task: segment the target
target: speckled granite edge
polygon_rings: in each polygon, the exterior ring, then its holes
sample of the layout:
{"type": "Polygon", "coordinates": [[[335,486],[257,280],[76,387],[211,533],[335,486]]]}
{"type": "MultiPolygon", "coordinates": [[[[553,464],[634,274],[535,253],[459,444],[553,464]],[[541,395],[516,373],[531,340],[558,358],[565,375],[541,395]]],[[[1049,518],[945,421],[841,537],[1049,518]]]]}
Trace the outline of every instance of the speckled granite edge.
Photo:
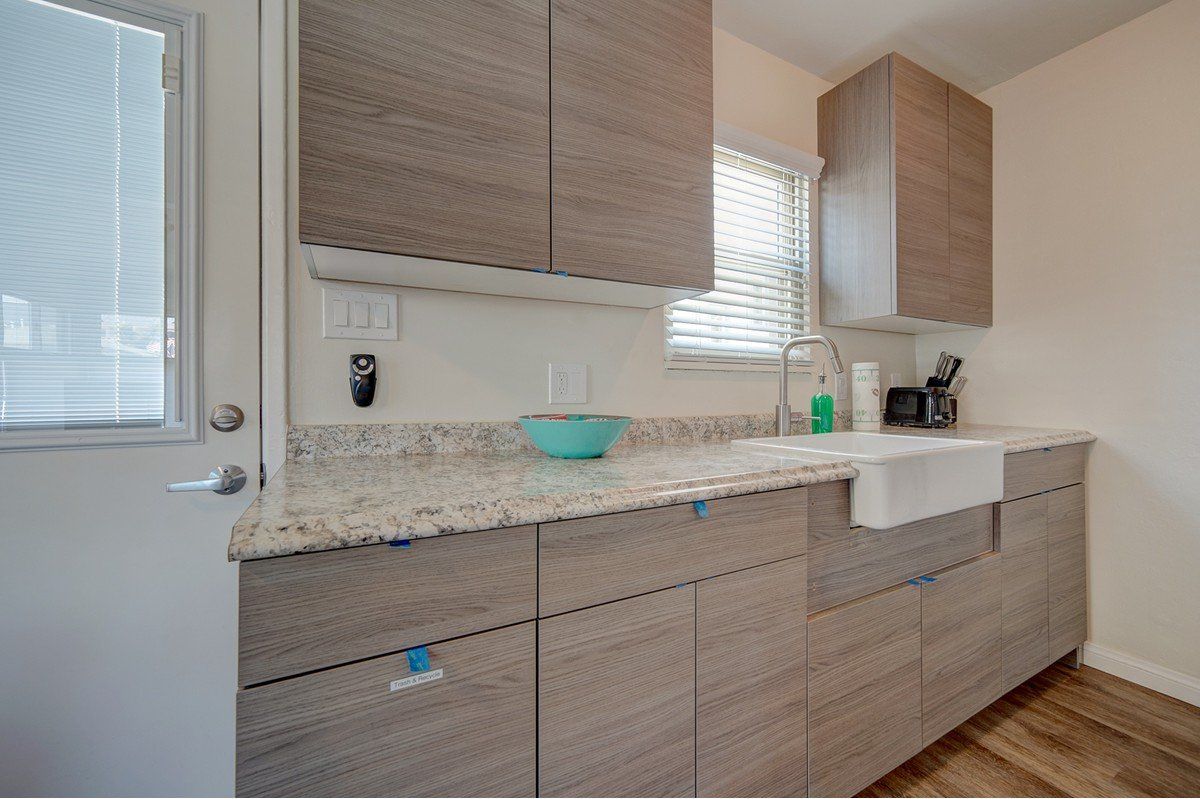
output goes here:
{"type": "MultiPolygon", "coordinates": [[[[318,424],[289,426],[287,438],[287,460],[297,460],[368,455],[483,453],[535,451],[535,447],[516,421],[497,422],[425,422],[382,424],[318,424]]],[[[634,418],[618,447],[652,444],[697,443],[774,435],[773,413],[746,414],[634,418]]],[[[835,430],[850,430],[850,411],[835,412],[835,430]]]]}
{"type": "Polygon", "coordinates": [[[585,490],[556,494],[534,494],[527,496],[488,497],[485,491],[477,501],[441,504],[432,503],[394,509],[374,508],[286,518],[277,523],[263,519],[250,521],[245,517],[234,525],[228,552],[229,561],[239,561],[397,541],[578,518],[798,487],[856,477],[858,472],[847,462],[812,462],[770,458],[775,463],[755,471],[618,488],[585,490]]]}
{"type": "Polygon", "coordinates": [[[1088,431],[1075,429],[1049,429],[967,423],[961,423],[954,428],[933,429],[881,426],[880,433],[924,437],[994,441],[1004,442],[1006,455],[1046,448],[1093,442],[1098,438],[1088,431]]]}

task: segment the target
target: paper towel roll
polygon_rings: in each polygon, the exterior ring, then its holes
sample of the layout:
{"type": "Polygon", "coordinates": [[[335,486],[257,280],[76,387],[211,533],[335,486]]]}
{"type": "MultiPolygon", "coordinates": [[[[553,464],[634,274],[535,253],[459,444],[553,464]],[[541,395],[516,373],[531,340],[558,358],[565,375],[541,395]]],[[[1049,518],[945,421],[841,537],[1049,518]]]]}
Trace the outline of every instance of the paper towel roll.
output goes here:
{"type": "Polygon", "coordinates": [[[852,430],[866,432],[880,430],[880,397],[879,362],[852,363],[852,430]]]}

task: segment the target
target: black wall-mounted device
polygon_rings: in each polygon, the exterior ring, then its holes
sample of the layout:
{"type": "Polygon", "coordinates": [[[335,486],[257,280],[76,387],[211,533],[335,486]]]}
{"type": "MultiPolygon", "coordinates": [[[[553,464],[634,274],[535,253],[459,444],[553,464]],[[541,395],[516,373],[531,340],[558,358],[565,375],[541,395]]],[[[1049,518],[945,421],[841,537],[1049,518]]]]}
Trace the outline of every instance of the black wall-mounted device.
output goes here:
{"type": "Polygon", "coordinates": [[[351,396],[355,405],[359,407],[366,407],[371,405],[374,398],[377,380],[377,367],[375,357],[370,354],[353,354],[350,359],[350,380],[351,396]]]}

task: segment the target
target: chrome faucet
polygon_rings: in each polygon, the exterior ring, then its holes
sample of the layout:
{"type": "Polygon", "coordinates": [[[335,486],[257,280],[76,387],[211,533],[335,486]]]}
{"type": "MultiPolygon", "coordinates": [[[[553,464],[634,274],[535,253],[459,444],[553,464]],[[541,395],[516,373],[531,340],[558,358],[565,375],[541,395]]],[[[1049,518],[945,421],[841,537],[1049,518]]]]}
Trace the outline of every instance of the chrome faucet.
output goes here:
{"type": "Polygon", "coordinates": [[[835,374],[844,374],[844,368],[836,346],[833,341],[822,335],[809,335],[790,339],[783,346],[780,356],[779,401],[776,407],[776,436],[789,436],[791,422],[813,418],[805,414],[792,414],[788,399],[789,357],[793,347],[810,344],[820,344],[824,346],[829,356],[835,374]]]}

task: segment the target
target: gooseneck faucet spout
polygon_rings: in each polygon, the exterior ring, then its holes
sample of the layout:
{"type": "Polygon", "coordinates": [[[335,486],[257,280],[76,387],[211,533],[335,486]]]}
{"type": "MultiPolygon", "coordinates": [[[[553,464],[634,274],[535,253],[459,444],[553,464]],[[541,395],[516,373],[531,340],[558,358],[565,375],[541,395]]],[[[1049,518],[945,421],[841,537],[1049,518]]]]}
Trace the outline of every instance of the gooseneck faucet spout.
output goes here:
{"type": "Polygon", "coordinates": [[[821,344],[826,349],[835,374],[844,374],[844,368],[836,346],[832,340],[822,335],[809,335],[792,338],[784,344],[780,354],[779,399],[776,409],[776,436],[788,436],[793,419],[788,398],[788,369],[790,353],[797,346],[812,344],[821,344]]]}

